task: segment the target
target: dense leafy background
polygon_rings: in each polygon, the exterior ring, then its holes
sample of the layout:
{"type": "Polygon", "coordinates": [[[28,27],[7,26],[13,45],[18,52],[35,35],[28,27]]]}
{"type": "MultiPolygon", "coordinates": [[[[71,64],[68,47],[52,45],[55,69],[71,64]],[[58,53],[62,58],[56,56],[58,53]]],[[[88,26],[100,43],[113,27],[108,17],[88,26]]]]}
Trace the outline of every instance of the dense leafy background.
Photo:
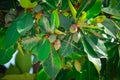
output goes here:
{"type": "Polygon", "coordinates": [[[20,1],[14,0],[1,0],[0,5],[0,79],[3,80],[61,80],[119,80],[120,78],[120,20],[120,0],[62,0],[18,0],[20,1]],[[11,64],[8,69],[3,65],[9,62],[13,55],[17,49],[18,52],[15,59],[15,65],[11,64]],[[31,75],[29,72],[32,67],[33,71],[31,75]]]}

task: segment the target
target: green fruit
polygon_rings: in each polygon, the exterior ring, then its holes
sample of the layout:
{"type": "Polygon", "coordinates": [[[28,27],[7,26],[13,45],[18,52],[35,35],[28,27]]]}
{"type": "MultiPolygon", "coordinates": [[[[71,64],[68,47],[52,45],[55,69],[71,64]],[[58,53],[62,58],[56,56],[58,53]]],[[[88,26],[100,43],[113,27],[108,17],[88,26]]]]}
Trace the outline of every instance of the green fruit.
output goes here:
{"type": "Polygon", "coordinates": [[[23,73],[29,72],[31,67],[32,67],[31,56],[32,55],[28,53],[24,54],[21,54],[19,51],[16,56],[15,61],[16,66],[18,66],[18,67],[22,72],[23,73]]]}

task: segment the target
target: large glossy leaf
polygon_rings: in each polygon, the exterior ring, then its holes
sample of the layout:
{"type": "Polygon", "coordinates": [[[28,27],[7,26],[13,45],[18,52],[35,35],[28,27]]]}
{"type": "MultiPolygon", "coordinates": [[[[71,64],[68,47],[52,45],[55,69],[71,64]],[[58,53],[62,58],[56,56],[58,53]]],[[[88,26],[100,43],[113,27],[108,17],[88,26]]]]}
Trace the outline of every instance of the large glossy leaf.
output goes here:
{"type": "Polygon", "coordinates": [[[80,77],[80,79],[78,80],[99,80],[99,75],[98,75],[96,70],[94,66],[91,62],[87,61],[82,65],[82,67],[80,77]]]}
{"type": "Polygon", "coordinates": [[[85,10],[86,11],[90,9],[94,4],[96,0],[88,0],[90,1],[85,0],[80,2],[82,3],[81,4],[77,12],[76,18],[77,16],[77,18],[80,17],[81,13],[81,12],[85,10]]]}
{"type": "Polygon", "coordinates": [[[17,30],[21,35],[28,31],[32,28],[33,24],[33,20],[32,15],[30,12],[25,12],[21,14],[16,20],[17,26],[17,30]]]}
{"type": "Polygon", "coordinates": [[[47,18],[43,16],[44,17],[40,18],[40,21],[39,19],[38,23],[40,27],[40,30],[42,33],[51,32],[50,26],[49,22],[47,18]]]}
{"type": "Polygon", "coordinates": [[[89,43],[86,39],[84,36],[87,36],[85,34],[83,37],[83,33],[82,35],[82,42],[84,49],[84,50],[87,54],[89,61],[91,61],[94,65],[98,72],[99,73],[100,73],[101,67],[101,63],[100,59],[97,54],[89,43]]]}
{"type": "Polygon", "coordinates": [[[39,47],[38,59],[41,61],[42,61],[46,60],[49,56],[50,52],[50,43],[47,39],[46,41],[41,43],[39,47]]]}
{"type": "Polygon", "coordinates": [[[99,14],[101,10],[102,3],[101,0],[96,0],[95,4],[87,11],[87,19],[91,18],[99,14]]]}
{"type": "Polygon", "coordinates": [[[104,42],[99,39],[98,38],[97,43],[94,43],[95,41],[89,37],[84,36],[86,37],[85,38],[90,45],[100,58],[107,58],[107,56],[106,52],[107,52],[105,47],[104,42]]]}
{"type": "Polygon", "coordinates": [[[73,53],[73,49],[71,37],[70,35],[69,37],[66,38],[68,39],[64,39],[61,45],[60,52],[61,55],[65,57],[71,55],[69,54],[73,53]]]}
{"type": "Polygon", "coordinates": [[[61,68],[61,62],[58,54],[54,49],[53,47],[50,52],[50,55],[48,59],[43,62],[43,67],[46,73],[53,79],[55,79],[55,78],[59,72],[61,68]]]}
{"type": "Polygon", "coordinates": [[[15,44],[17,42],[20,37],[20,35],[17,30],[16,27],[17,26],[16,22],[13,22],[9,27],[6,33],[5,37],[6,47],[10,47],[10,46],[15,44]]]}
{"type": "Polygon", "coordinates": [[[11,59],[14,52],[15,52],[15,48],[14,50],[13,46],[12,46],[7,49],[0,49],[0,63],[1,65],[6,63],[11,59]]]}
{"type": "Polygon", "coordinates": [[[102,24],[104,25],[106,34],[108,34],[113,37],[116,38],[117,31],[118,33],[119,31],[115,25],[112,20],[108,19],[106,19],[102,24]]]}
{"type": "Polygon", "coordinates": [[[68,30],[72,22],[72,19],[63,15],[59,15],[60,22],[60,26],[66,28],[64,29],[68,30]]]}
{"type": "Polygon", "coordinates": [[[120,17],[120,12],[117,10],[113,8],[107,7],[108,8],[103,8],[102,11],[108,14],[113,15],[119,17],[120,17]]]}

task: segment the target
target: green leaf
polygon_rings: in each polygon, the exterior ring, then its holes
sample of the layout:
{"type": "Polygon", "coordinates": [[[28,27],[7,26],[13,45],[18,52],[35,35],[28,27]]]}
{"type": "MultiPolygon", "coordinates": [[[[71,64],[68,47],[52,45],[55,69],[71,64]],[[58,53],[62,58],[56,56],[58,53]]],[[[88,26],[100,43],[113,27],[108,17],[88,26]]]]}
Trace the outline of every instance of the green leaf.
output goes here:
{"type": "Polygon", "coordinates": [[[5,41],[6,45],[5,43],[6,47],[10,47],[10,46],[15,44],[18,40],[20,38],[20,34],[18,32],[16,28],[17,25],[16,22],[13,22],[9,27],[6,33],[5,37],[5,41]]]}
{"type": "MultiPolygon", "coordinates": [[[[98,39],[96,44],[95,41],[89,37],[86,37],[84,34],[85,38],[90,45],[96,53],[97,53],[98,57],[103,58],[107,58],[107,56],[106,52],[107,52],[105,47],[104,42],[99,39],[98,39]]],[[[93,36],[92,35],[92,37],[93,37],[93,36]]]]}
{"type": "Polygon", "coordinates": [[[72,36],[68,37],[66,38],[68,39],[64,39],[61,45],[60,52],[61,56],[65,57],[71,55],[69,54],[73,53],[73,49],[71,37],[72,36]]]}
{"type": "Polygon", "coordinates": [[[102,2],[101,0],[96,0],[95,4],[87,11],[87,19],[91,18],[99,14],[101,10],[102,2]]]}
{"type": "Polygon", "coordinates": [[[23,34],[31,29],[33,25],[33,21],[32,14],[29,12],[25,12],[21,14],[16,20],[17,26],[17,31],[20,32],[18,33],[22,35],[23,34]]]}
{"type": "Polygon", "coordinates": [[[103,8],[102,11],[108,14],[113,15],[119,17],[120,17],[120,12],[117,10],[113,8],[107,7],[105,8],[103,8]]]}
{"type": "Polygon", "coordinates": [[[116,46],[117,48],[117,44],[112,42],[106,42],[105,45],[107,49],[108,58],[110,58],[114,57],[114,55],[117,50],[116,46]]]}
{"type": "Polygon", "coordinates": [[[4,80],[35,80],[35,74],[32,74],[27,73],[23,74],[15,74],[7,75],[2,78],[4,80]]]}
{"type": "Polygon", "coordinates": [[[120,44],[118,47],[119,57],[120,59],[120,44]]]}
{"type": "Polygon", "coordinates": [[[100,73],[101,67],[101,63],[100,59],[97,54],[93,49],[91,45],[89,43],[84,36],[87,36],[82,34],[84,33],[81,33],[82,38],[82,42],[84,49],[84,50],[87,54],[89,61],[91,61],[94,65],[98,72],[99,73],[100,73]]]}
{"type": "Polygon", "coordinates": [[[31,4],[31,0],[20,0],[20,3],[21,7],[26,8],[32,8],[36,6],[37,4],[37,2],[36,1],[32,3],[31,4]]]}
{"type": "MultiPolygon", "coordinates": [[[[31,37],[29,38],[23,39],[21,43],[22,46],[24,50],[28,51],[32,51],[34,47],[36,47],[38,44],[40,40],[40,38],[38,37],[31,37]]],[[[38,52],[38,51],[37,50],[37,52],[38,52]]]]}
{"type": "Polygon", "coordinates": [[[49,56],[50,52],[50,43],[47,39],[44,43],[43,41],[39,47],[38,59],[41,61],[45,61],[49,56]]]}
{"type": "Polygon", "coordinates": [[[52,48],[50,54],[49,58],[43,62],[43,67],[46,73],[53,79],[56,77],[59,72],[61,68],[61,63],[58,53],[53,49],[55,48],[52,48]]]}
{"type": "Polygon", "coordinates": [[[110,1],[109,6],[109,7],[113,8],[117,7],[116,6],[119,2],[119,0],[110,0],[109,3],[110,1]]]}
{"type": "Polygon", "coordinates": [[[67,10],[69,7],[68,2],[63,0],[62,0],[60,8],[60,10],[67,10]]]}
{"type": "Polygon", "coordinates": [[[5,36],[4,36],[0,38],[0,49],[4,47],[5,47],[5,36]]]}
{"type": "Polygon", "coordinates": [[[102,24],[104,25],[106,34],[108,34],[113,37],[116,38],[117,31],[118,33],[119,31],[116,26],[113,22],[112,20],[108,19],[106,19],[102,24]]]}
{"type": "MultiPolygon", "coordinates": [[[[87,54],[88,56],[88,54],[96,58],[98,58],[98,56],[93,49],[89,43],[86,39],[87,38],[83,37],[83,35],[81,35],[82,37],[82,42],[84,49],[84,50],[87,54]]],[[[85,36],[85,35],[84,34],[84,36],[85,36]]]]}
{"type": "Polygon", "coordinates": [[[74,19],[76,22],[76,15],[77,13],[75,9],[70,0],[68,0],[68,4],[69,6],[74,19]]]}
{"type": "Polygon", "coordinates": [[[72,22],[72,19],[63,15],[59,15],[60,22],[60,26],[66,28],[64,29],[68,30],[72,22]]]}
{"type": "Polygon", "coordinates": [[[6,49],[0,49],[0,65],[7,63],[12,57],[12,56],[15,51],[16,50],[12,47],[14,46],[12,46],[6,49]]]}
{"type": "Polygon", "coordinates": [[[41,69],[38,73],[37,76],[37,80],[41,80],[44,79],[45,80],[49,80],[49,77],[44,70],[45,69],[41,69]]]}
{"type": "Polygon", "coordinates": [[[89,2],[90,1],[84,0],[85,1],[81,2],[81,4],[77,12],[76,17],[79,18],[80,17],[82,12],[87,6],[89,2]]]}
{"type": "Polygon", "coordinates": [[[52,10],[56,9],[57,5],[58,7],[59,0],[42,0],[42,3],[44,3],[42,6],[47,10],[52,10]]]}
{"type": "Polygon", "coordinates": [[[17,66],[10,64],[10,67],[7,69],[5,74],[20,74],[21,72],[19,68],[17,66]]]}
{"type": "Polygon", "coordinates": [[[94,66],[91,62],[87,61],[82,65],[82,67],[80,77],[80,79],[78,80],[84,80],[82,79],[87,80],[99,80],[99,76],[94,66]]]}
{"type": "Polygon", "coordinates": [[[58,12],[57,10],[54,10],[51,15],[50,22],[51,20],[51,26],[53,30],[56,28],[58,28],[60,25],[58,12]]]}
{"type": "Polygon", "coordinates": [[[38,22],[39,26],[40,26],[40,30],[42,33],[51,32],[50,26],[49,22],[47,18],[43,16],[43,17],[40,18],[38,22]]]}
{"type": "Polygon", "coordinates": [[[77,17],[78,19],[81,15],[82,11],[86,10],[84,11],[86,11],[90,9],[94,4],[96,1],[97,0],[88,0],[90,1],[85,0],[80,2],[82,3],[81,4],[77,12],[76,18],[77,17]]]}

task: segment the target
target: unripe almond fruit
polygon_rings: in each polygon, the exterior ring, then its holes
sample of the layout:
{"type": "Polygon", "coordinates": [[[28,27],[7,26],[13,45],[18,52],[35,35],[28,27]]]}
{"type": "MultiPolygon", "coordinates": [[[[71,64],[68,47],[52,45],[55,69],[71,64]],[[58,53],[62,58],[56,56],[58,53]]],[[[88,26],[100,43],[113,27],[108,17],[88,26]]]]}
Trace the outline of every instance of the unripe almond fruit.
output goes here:
{"type": "Polygon", "coordinates": [[[76,24],[72,24],[74,25],[71,25],[70,30],[71,33],[76,33],[78,30],[78,28],[76,24]]]}
{"type": "Polygon", "coordinates": [[[56,39],[54,43],[54,46],[55,50],[59,50],[61,46],[61,43],[59,39],[56,39]]]}

